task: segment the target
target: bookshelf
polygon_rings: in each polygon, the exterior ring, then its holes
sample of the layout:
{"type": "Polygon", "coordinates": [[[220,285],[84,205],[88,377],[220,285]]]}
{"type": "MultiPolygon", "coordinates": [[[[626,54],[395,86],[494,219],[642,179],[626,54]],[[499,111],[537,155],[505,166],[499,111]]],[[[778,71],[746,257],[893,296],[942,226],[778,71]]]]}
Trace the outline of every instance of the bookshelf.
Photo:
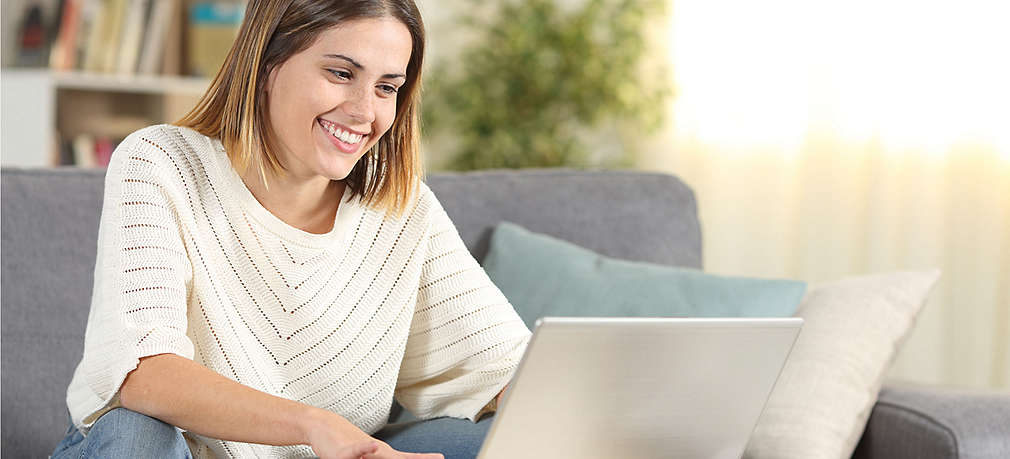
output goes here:
{"type": "Polygon", "coordinates": [[[101,163],[71,160],[67,152],[62,151],[69,142],[83,134],[96,138],[108,138],[113,144],[133,131],[148,125],[174,121],[184,115],[198,100],[209,84],[209,78],[159,75],[155,76],[133,76],[97,74],[86,72],[64,72],[45,69],[8,69],[3,69],[3,109],[2,162],[4,166],[27,167],[59,166],[100,167],[101,163]]]}
{"type": "Polygon", "coordinates": [[[207,78],[200,77],[165,75],[122,75],[93,73],[81,71],[60,71],[52,72],[55,88],[64,89],[118,93],[128,93],[201,95],[208,86],[209,82],[207,78]]]}
{"type": "MultiPolygon", "coordinates": [[[[3,69],[3,128],[1,158],[3,166],[28,167],[68,166],[85,167],[103,167],[116,144],[129,133],[148,125],[174,121],[190,110],[208,87],[211,77],[230,46],[245,7],[244,0],[53,0],[50,9],[43,12],[47,41],[43,46],[44,56],[39,57],[39,50],[16,50],[19,55],[32,58],[24,63],[12,62],[5,57],[3,69]]],[[[4,13],[22,15],[43,0],[4,0],[4,13]]],[[[4,35],[4,41],[20,38],[9,34],[25,28],[12,26],[4,35]]]]}

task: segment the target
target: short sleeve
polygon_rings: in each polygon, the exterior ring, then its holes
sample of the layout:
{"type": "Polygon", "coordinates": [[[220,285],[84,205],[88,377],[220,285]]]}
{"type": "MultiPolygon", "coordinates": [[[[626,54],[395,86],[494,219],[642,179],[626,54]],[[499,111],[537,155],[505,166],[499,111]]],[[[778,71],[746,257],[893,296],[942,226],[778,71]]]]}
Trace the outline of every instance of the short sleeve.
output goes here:
{"type": "Polygon", "coordinates": [[[85,339],[84,354],[68,390],[67,399],[75,425],[86,431],[95,420],[118,403],[118,392],[127,374],[138,366],[140,357],[170,353],[193,359],[194,347],[187,335],[187,302],[192,280],[192,269],[183,239],[178,209],[184,183],[164,148],[141,130],[132,134],[115,149],[106,174],[92,297],[85,339]]]}
{"type": "Polygon", "coordinates": [[[426,253],[421,273],[416,306],[395,393],[398,402],[417,417],[423,419],[446,416],[475,420],[479,411],[498,394],[511,379],[525,350],[531,333],[504,295],[494,284],[468,250],[455,227],[434,195],[425,187],[431,205],[430,222],[426,237],[426,253]]]}

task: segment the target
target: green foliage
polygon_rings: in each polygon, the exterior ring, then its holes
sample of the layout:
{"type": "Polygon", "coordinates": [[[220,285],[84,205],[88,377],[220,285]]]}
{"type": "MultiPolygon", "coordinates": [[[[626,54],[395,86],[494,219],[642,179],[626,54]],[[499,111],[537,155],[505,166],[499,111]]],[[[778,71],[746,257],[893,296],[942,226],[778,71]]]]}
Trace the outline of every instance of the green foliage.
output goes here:
{"type": "Polygon", "coordinates": [[[586,167],[602,165],[591,164],[584,138],[595,130],[615,126],[631,127],[636,135],[622,135],[622,154],[609,166],[626,165],[636,136],[653,131],[663,123],[664,103],[670,92],[663,68],[650,72],[643,65],[648,54],[645,31],[651,19],[664,14],[666,0],[584,0],[578,8],[562,9],[556,0],[500,0],[490,20],[481,20],[473,14],[464,17],[460,24],[477,39],[464,48],[459,59],[451,68],[445,61],[433,67],[426,76],[423,125],[426,133],[446,133],[454,137],[457,148],[448,167],[456,170],[535,167],[586,167]]]}

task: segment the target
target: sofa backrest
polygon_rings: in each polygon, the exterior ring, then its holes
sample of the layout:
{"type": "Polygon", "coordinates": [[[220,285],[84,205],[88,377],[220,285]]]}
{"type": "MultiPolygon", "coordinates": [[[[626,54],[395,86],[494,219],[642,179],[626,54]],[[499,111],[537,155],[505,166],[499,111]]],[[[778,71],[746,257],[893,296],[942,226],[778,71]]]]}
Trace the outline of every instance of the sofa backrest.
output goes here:
{"type": "Polygon", "coordinates": [[[450,216],[471,252],[479,261],[486,255],[491,232],[500,221],[512,221],[532,231],[545,233],[613,257],[671,265],[701,268],[701,235],[693,192],[676,177],[665,174],[628,171],[580,171],[560,169],[524,169],[432,174],[426,181],[450,216]]]}
{"type": "MultiPolygon", "coordinates": [[[[67,426],[65,390],[82,353],[84,332],[90,303],[104,176],[102,171],[74,169],[6,170],[2,171],[2,307],[2,457],[46,457],[62,437],[67,426]]],[[[578,171],[560,169],[431,174],[426,180],[456,225],[468,247],[478,260],[483,258],[493,226],[506,219],[534,231],[546,233],[614,257],[701,268],[700,231],[693,192],[677,178],[663,174],[622,171],[578,171]]]]}

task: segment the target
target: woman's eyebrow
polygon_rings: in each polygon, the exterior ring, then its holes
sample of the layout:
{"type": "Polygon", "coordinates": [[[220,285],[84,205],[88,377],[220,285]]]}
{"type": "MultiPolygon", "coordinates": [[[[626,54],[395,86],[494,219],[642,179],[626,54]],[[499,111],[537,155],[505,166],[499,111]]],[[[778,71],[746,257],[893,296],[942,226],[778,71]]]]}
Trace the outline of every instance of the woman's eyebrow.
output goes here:
{"type": "MultiPolygon", "coordinates": [[[[324,57],[340,59],[344,60],[348,62],[355,67],[360,70],[364,70],[364,66],[357,62],[351,58],[343,55],[337,54],[325,54],[324,57]]],[[[406,76],[403,74],[384,74],[381,78],[387,78],[391,79],[396,78],[401,78],[406,79],[406,76]]]]}

